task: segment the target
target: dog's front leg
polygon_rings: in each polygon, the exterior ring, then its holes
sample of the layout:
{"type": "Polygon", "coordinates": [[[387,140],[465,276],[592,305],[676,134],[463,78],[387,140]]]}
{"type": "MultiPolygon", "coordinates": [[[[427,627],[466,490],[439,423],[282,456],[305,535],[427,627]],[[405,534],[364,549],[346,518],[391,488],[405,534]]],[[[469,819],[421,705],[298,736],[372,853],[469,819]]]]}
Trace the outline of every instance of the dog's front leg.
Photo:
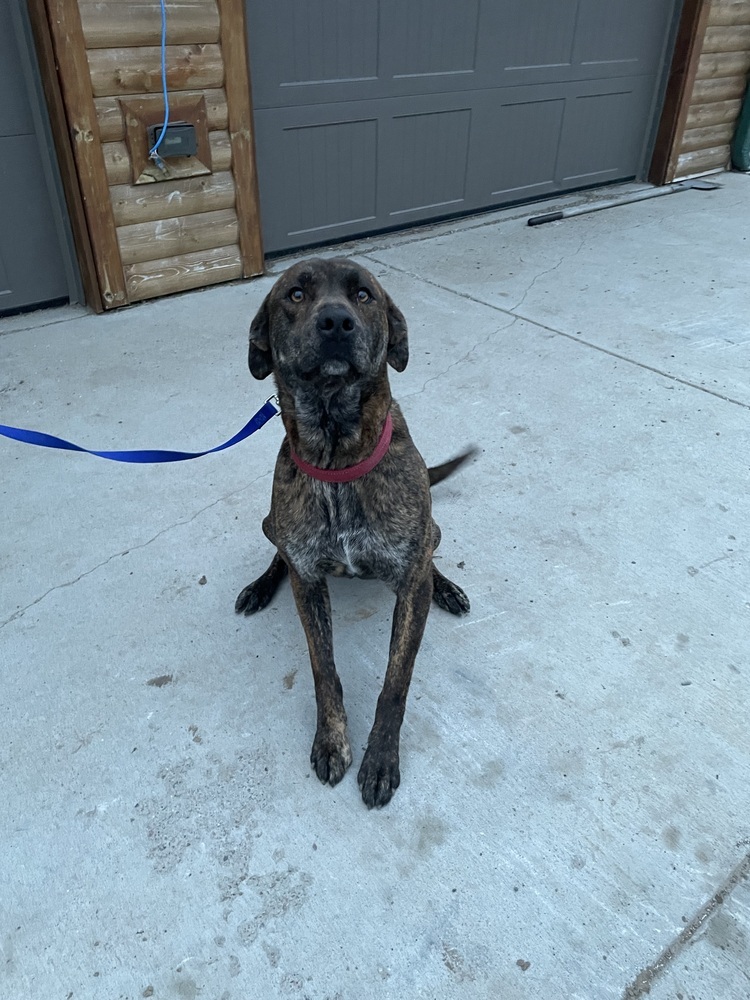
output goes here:
{"type": "Polygon", "coordinates": [[[383,688],[378,700],[375,718],[364,757],[358,775],[358,781],[365,804],[369,807],[387,805],[400,782],[399,757],[400,732],[415,659],[422,639],[431,601],[433,584],[431,567],[429,563],[425,572],[398,590],[393,621],[388,664],[383,688]]]}
{"type": "Polygon", "coordinates": [[[311,763],[321,781],[333,785],[340,781],[351,762],[352,756],[346,729],[346,717],[341,684],[334,665],[330,601],[326,581],[305,582],[290,566],[290,578],[298,613],[306,635],[314,680],[317,708],[317,729],[311,752],[311,763]]]}

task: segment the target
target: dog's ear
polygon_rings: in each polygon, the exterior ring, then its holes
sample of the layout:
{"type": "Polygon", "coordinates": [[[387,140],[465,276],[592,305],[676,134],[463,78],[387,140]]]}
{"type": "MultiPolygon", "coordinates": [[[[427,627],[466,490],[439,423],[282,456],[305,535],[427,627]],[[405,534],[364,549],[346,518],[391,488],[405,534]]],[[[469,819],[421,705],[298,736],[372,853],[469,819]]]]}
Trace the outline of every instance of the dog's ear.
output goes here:
{"type": "Polygon", "coordinates": [[[402,372],[407,366],[409,354],[407,329],[407,325],[403,315],[386,292],[386,300],[389,334],[388,339],[387,362],[398,372],[402,372]]]}
{"type": "Polygon", "coordinates": [[[250,326],[248,364],[251,374],[257,379],[261,380],[270,375],[273,369],[272,357],[270,347],[270,326],[269,295],[264,300],[250,326]]]}

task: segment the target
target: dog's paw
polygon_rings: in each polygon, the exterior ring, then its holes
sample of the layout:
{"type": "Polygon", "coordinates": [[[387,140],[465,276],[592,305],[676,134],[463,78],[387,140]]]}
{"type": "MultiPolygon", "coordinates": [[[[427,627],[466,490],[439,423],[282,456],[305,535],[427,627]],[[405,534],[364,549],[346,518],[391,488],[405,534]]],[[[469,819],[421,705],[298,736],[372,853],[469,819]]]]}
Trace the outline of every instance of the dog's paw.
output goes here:
{"type": "Polygon", "coordinates": [[[441,608],[455,615],[467,614],[470,609],[470,602],[463,590],[451,581],[435,571],[433,582],[433,601],[441,608]]]}
{"type": "Polygon", "coordinates": [[[276,588],[271,588],[265,585],[262,577],[243,589],[238,596],[235,603],[235,612],[250,615],[264,608],[269,603],[272,598],[276,588]]]}
{"type": "Polygon", "coordinates": [[[277,552],[266,571],[252,583],[243,589],[236,599],[234,611],[248,615],[255,613],[268,605],[276,592],[280,583],[287,573],[287,565],[277,552]]]}
{"type": "Polygon", "coordinates": [[[368,808],[383,807],[389,802],[400,783],[399,756],[397,749],[388,751],[374,747],[368,746],[358,773],[358,781],[363,801],[368,808]]]}
{"type": "Polygon", "coordinates": [[[345,728],[340,730],[324,729],[317,729],[310,756],[311,764],[321,782],[336,785],[343,777],[352,760],[352,755],[345,728]]]}

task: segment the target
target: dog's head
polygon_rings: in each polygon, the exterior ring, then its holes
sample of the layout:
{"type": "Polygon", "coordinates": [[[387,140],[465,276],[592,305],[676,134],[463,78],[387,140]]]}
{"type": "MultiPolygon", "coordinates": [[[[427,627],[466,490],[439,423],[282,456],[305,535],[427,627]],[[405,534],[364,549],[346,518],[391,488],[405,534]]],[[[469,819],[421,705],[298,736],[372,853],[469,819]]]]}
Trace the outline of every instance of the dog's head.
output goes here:
{"type": "Polygon", "coordinates": [[[338,385],[371,381],[384,371],[387,362],[397,371],[403,371],[408,361],[408,344],[406,323],[402,314],[371,273],[351,260],[314,258],[296,263],[279,278],[262,304],[250,327],[249,368],[254,378],[263,379],[272,373],[293,392],[305,386],[322,391],[335,391],[338,385]]]}

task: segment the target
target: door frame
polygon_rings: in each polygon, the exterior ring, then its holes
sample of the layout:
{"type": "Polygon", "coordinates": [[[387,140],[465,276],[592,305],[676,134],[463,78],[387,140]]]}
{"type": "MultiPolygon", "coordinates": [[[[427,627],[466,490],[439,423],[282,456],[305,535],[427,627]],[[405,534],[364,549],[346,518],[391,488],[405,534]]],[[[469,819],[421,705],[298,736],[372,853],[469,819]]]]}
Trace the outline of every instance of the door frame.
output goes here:
{"type": "Polygon", "coordinates": [[[690,104],[690,99],[697,72],[701,47],[709,16],[711,4],[710,0],[684,0],[680,17],[652,155],[647,177],[649,182],[656,185],[663,185],[673,180],[690,104]]]}

